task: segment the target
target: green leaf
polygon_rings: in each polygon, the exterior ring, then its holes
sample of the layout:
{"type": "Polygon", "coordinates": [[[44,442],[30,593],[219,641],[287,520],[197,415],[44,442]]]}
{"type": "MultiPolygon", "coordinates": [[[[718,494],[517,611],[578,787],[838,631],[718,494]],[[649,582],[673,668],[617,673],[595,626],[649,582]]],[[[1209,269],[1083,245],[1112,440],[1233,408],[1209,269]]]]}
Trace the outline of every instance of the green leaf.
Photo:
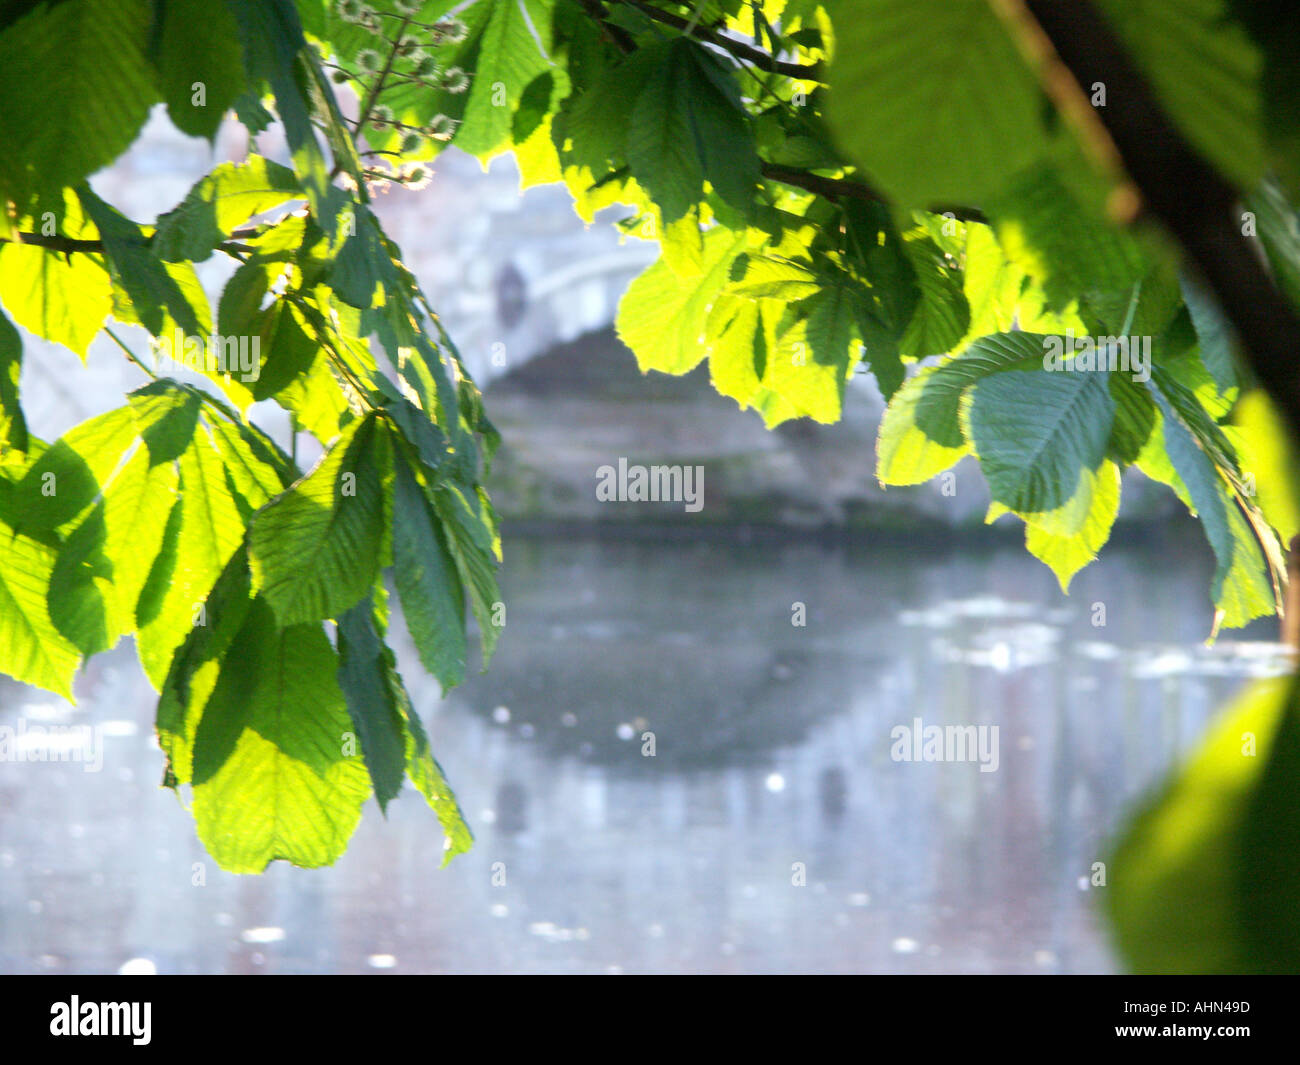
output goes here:
{"type": "Polygon", "coordinates": [[[227,478],[223,458],[206,427],[201,427],[179,461],[181,480],[179,505],[169,518],[163,542],[137,606],[137,654],[154,687],[159,687],[165,678],[173,654],[199,616],[199,610],[230,559],[243,542],[246,526],[227,478]],[[173,534],[171,523],[177,523],[173,534]]]}
{"type": "Polygon", "coordinates": [[[137,429],[148,450],[150,467],[177,460],[190,445],[195,433],[202,398],[200,393],[164,379],[138,389],[129,395],[128,400],[136,421],[137,429]]]}
{"type": "Polygon", "coordinates": [[[224,657],[243,625],[251,605],[251,579],[246,552],[242,549],[233,555],[207,598],[202,623],[193,625],[174,655],[162,684],[157,711],[158,743],[168,758],[164,784],[174,788],[192,781],[194,737],[199,720],[218,679],[224,657]]]}
{"type": "Polygon", "coordinates": [[[1036,160],[1045,150],[1042,95],[1037,84],[987,0],[839,0],[830,6],[837,36],[835,59],[831,69],[830,119],[844,148],[897,202],[923,207],[936,203],[978,203],[1005,184],[1007,177],[1036,160]]]}
{"type": "Polygon", "coordinates": [[[799,415],[794,406],[761,383],[768,370],[769,352],[775,359],[778,346],[776,328],[784,308],[773,301],[758,302],[746,300],[724,292],[718,298],[706,322],[710,379],[720,393],[736,400],[742,409],[752,407],[762,415],[768,428],[799,415]]]}
{"type": "Polygon", "coordinates": [[[575,211],[587,222],[592,222],[597,211],[615,202],[641,203],[647,196],[630,176],[626,156],[626,146],[633,108],[654,69],[655,52],[638,51],[615,66],[602,67],[590,85],[565,101],[552,122],[552,137],[556,147],[564,180],[574,200],[575,211]]]}
{"type": "Polygon", "coordinates": [[[444,483],[428,494],[441,524],[449,553],[454,561],[463,587],[468,594],[471,606],[479,625],[483,668],[487,667],[500,634],[501,619],[497,615],[502,603],[496,580],[496,569],[500,559],[500,544],[493,513],[482,488],[472,491],[454,484],[444,483]]]}
{"type": "Polygon", "coordinates": [[[8,318],[0,311],[0,459],[10,451],[26,452],[28,445],[28,432],[19,397],[19,385],[21,374],[23,349],[21,337],[8,318]]]}
{"type": "MultiPolygon", "coordinates": [[[[16,322],[38,336],[63,345],[85,358],[90,343],[102,327],[112,308],[112,284],[101,254],[76,253],[68,256],[36,246],[0,243],[0,300],[16,322]]],[[[70,222],[63,234],[80,240],[90,227],[70,222]]]]}
{"type": "Polygon", "coordinates": [[[529,140],[542,126],[553,107],[553,102],[561,98],[555,94],[557,82],[555,71],[546,70],[533,79],[521,94],[519,106],[512,119],[511,139],[517,147],[529,140]]]}
{"type": "Polygon", "coordinates": [[[200,839],[221,868],[229,872],[259,873],[274,859],[310,868],[331,864],[342,854],[359,821],[362,806],[371,789],[362,756],[348,753],[353,728],[336,677],[339,660],[319,624],[277,627],[272,610],[261,598],[254,600],[239,631],[224,656],[220,672],[196,730],[193,751],[193,810],[200,839]]]}
{"type": "Polygon", "coordinates": [[[1122,833],[1108,862],[1107,906],[1120,952],[1137,973],[1293,973],[1300,958],[1300,919],[1293,901],[1300,893],[1300,793],[1293,784],[1300,773],[1300,706],[1294,677],[1257,681],[1223,713],[1197,748],[1153,796],[1143,802],[1122,833]]]}
{"type": "Polygon", "coordinates": [[[749,299],[771,299],[786,302],[796,302],[818,294],[824,283],[809,266],[777,255],[743,254],[735,260],[730,271],[732,282],[729,286],[729,293],[749,299]]]}
{"type": "Polygon", "coordinates": [[[151,56],[157,71],[159,85],[172,122],[186,134],[213,139],[225,112],[242,91],[244,83],[243,57],[236,23],[227,5],[206,0],[168,0],[161,8],[162,27],[158,45],[151,56]]]}
{"type": "Polygon", "coordinates": [[[620,302],[616,328],[619,338],[633,351],[643,372],[653,369],[672,374],[684,374],[694,368],[706,356],[705,325],[711,305],[726,284],[731,263],[744,247],[746,236],[716,227],[704,236],[703,271],[698,279],[681,279],[662,258],[633,281],[620,302]]]}
{"type": "Polygon", "coordinates": [[[970,324],[967,336],[974,337],[1011,331],[1016,326],[1024,328],[1019,315],[1019,302],[1026,278],[1023,270],[1006,256],[989,227],[971,223],[966,228],[965,260],[962,275],[963,290],[970,310],[970,324]]]}
{"type": "Polygon", "coordinates": [[[977,381],[971,391],[967,416],[971,441],[995,500],[1018,513],[1037,514],[1055,511],[1075,495],[1085,471],[1095,471],[1104,461],[1115,409],[1104,373],[1038,371],[997,373],[977,381]]]}
{"type": "Polygon", "coordinates": [[[1237,385],[1236,372],[1233,354],[1234,336],[1232,329],[1211,294],[1199,283],[1184,275],[1182,279],[1181,290],[1196,331],[1202,360],[1221,391],[1226,392],[1237,385]]]}
{"type": "Polygon", "coordinates": [[[1300,189],[1300,116],[1296,112],[1295,101],[1300,98],[1300,70],[1294,62],[1292,44],[1300,34],[1300,10],[1286,0],[1228,0],[1233,15],[1249,32],[1264,61],[1259,83],[1263,117],[1262,126],[1269,150],[1269,161],[1279,171],[1290,190],[1300,189]]]}
{"type": "Polygon", "coordinates": [[[1199,518],[1215,555],[1216,565],[1211,587],[1212,597],[1221,614],[1221,624],[1230,628],[1242,626],[1254,618],[1275,613],[1276,603],[1267,564],[1255,536],[1220,474],[1218,465],[1206,452],[1185,421],[1181,411],[1176,411],[1162,390],[1153,389],[1154,398],[1163,415],[1165,447],[1169,462],[1180,480],[1189,509],[1199,518]]]}
{"type": "Polygon", "coordinates": [[[339,299],[358,309],[367,309],[374,303],[377,288],[382,283],[384,260],[387,254],[377,231],[377,222],[369,209],[357,204],[353,209],[354,232],[345,239],[335,258],[330,278],[332,286],[339,299]]]}
{"type": "Polygon", "coordinates": [[[432,757],[427,736],[396,669],[392,652],[383,642],[384,632],[369,597],[350,610],[339,622],[340,684],[347,697],[349,711],[360,735],[363,751],[381,808],[400,792],[403,776],[409,777],[437,815],[446,835],[443,865],[472,846],[472,835],[436,761],[432,757]]]}
{"type": "Polygon", "coordinates": [[[350,426],[310,473],[260,511],[252,522],[248,547],[255,588],[273,608],[280,626],[337,618],[369,592],[378,571],[384,530],[389,459],[388,438],[376,435],[374,418],[366,418],[350,426]]]}
{"type": "Polygon", "coordinates": [[[213,418],[207,423],[214,443],[224,462],[228,479],[245,521],[250,520],[253,512],[290,485],[294,472],[288,460],[273,443],[249,426],[222,418],[213,418]]]}
{"type": "MultiPolygon", "coordinates": [[[[473,846],[473,836],[453,792],[447,783],[443,770],[432,754],[429,740],[419,717],[414,711],[404,687],[397,678],[396,695],[408,728],[406,756],[408,777],[436,814],[445,833],[443,868],[458,854],[467,852],[473,846]]],[[[386,659],[392,669],[392,651],[386,651],[386,659]]]]}
{"type": "Polygon", "coordinates": [[[684,216],[703,196],[704,167],[696,137],[691,92],[694,67],[688,50],[693,47],[685,38],[649,46],[646,61],[654,60],[654,66],[636,101],[627,132],[626,153],[633,174],[658,205],[666,223],[670,223],[684,216]]]}
{"type": "Polygon", "coordinates": [[[439,427],[430,421],[427,415],[404,396],[396,392],[394,386],[384,378],[385,386],[394,390],[385,403],[383,408],[399,429],[403,438],[415,449],[421,463],[431,471],[436,471],[448,456],[448,446],[446,438],[439,427]]]}
{"type": "Polygon", "coordinates": [[[276,117],[263,105],[261,93],[251,90],[247,90],[232,101],[232,107],[241,123],[254,135],[262,133],[274,123],[276,117]]]}
{"type": "Polygon", "coordinates": [[[1102,6],[1141,71],[1152,84],[1166,113],[1183,131],[1197,151],[1241,188],[1253,188],[1266,170],[1263,130],[1262,55],[1241,24],[1233,19],[1228,0],[1172,0],[1162,3],[1134,3],[1129,0],[1103,0],[1102,6]]]}
{"type": "Polygon", "coordinates": [[[970,450],[960,419],[962,400],[972,383],[1006,370],[1024,370],[1043,366],[1045,336],[1016,332],[985,337],[970,345],[964,353],[936,366],[923,368],[915,377],[905,382],[892,398],[883,417],[877,443],[877,476],[883,485],[918,485],[953,465],[970,450]]]}
{"type": "Polygon", "coordinates": [[[64,0],[35,7],[0,31],[0,145],[0,203],[10,199],[25,207],[34,194],[57,196],[59,189],[74,186],[121,155],[136,137],[158,95],[144,52],[153,5],[146,0],[122,0],[108,5],[97,0],[64,0]]]}
{"type": "Polygon", "coordinates": [[[942,251],[931,239],[909,236],[902,244],[913,268],[920,298],[900,342],[901,353],[911,358],[947,353],[952,350],[965,334],[970,323],[970,309],[962,288],[962,276],[955,266],[946,260],[942,251]]]}
{"type": "MultiPolygon", "coordinates": [[[[333,371],[322,339],[304,314],[304,303],[287,296],[276,300],[262,310],[257,307],[261,297],[255,292],[236,294],[224,301],[223,339],[238,338],[241,345],[248,341],[248,356],[241,347],[239,362],[252,364],[251,372],[221,373],[219,366],[205,373],[216,381],[229,398],[243,412],[254,402],[269,398],[294,415],[299,426],[308,430],[323,444],[335,439],[350,416],[349,401],[333,371]]],[[[238,280],[241,287],[248,283],[255,291],[260,282],[254,274],[251,281],[238,280]]],[[[237,284],[238,271],[229,285],[237,284]]]]}
{"type": "Polygon", "coordinates": [[[1283,543],[1289,543],[1300,531],[1300,487],[1296,480],[1300,467],[1286,427],[1272,402],[1263,390],[1255,389],[1243,396],[1234,409],[1231,439],[1240,457],[1243,474],[1255,490],[1255,496],[1261,511],[1279,535],[1283,543]]]}
{"type": "Polygon", "coordinates": [[[395,464],[393,515],[393,543],[396,586],[401,599],[405,621],[422,663],[440,682],[444,692],[463,681],[466,661],[465,608],[464,590],[441,528],[405,459],[399,456],[395,464]]]}
{"type": "Polygon", "coordinates": [[[796,305],[797,312],[805,317],[780,336],[777,346],[769,356],[762,384],[790,404],[797,413],[823,423],[832,423],[840,419],[846,380],[860,344],[857,301],[846,285],[828,284],[820,292],[796,305]]]}
{"type": "MultiPolygon", "coordinates": [[[[1059,170],[1044,164],[1020,176],[986,205],[1000,245],[1010,260],[1040,283],[1049,309],[1060,312],[1075,305],[1096,305],[1110,333],[1121,329],[1132,289],[1152,268],[1138,241],[1113,225],[1098,210],[1083,202],[1059,170]]],[[[1068,164],[1083,166],[1071,158],[1068,164]]]]}
{"type": "Polygon", "coordinates": [[[102,488],[137,439],[138,427],[130,407],[121,407],[80,424],[61,437],[30,466],[4,502],[4,512],[0,517],[15,528],[27,532],[66,531],[74,520],[95,502],[102,488]]]}
{"type": "Polygon", "coordinates": [[[166,521],[176,494],[178,477],[173,463],[151,465],[149,450],[140,446],[103,488],[103,496],[69,534],[54,566],[49,592],[50,617],[61,633],[87,657],[111,648],[120,636],[135,629],[135,608],[153,562],[161,549],[166,521]]]}
{"type": "Polygon", "coordinates": [[[957,429],[954,444],[936,439],[920,427],[919,414],[931,396],[930,383],[939,367],[926,367],[916,376],[904,382],[891,399],[882,418],[877,441],[877,477],[881,484],[903,486],[921,484],[951,467],[971,450],[961,434],[955,407],[962,391],[956,390],[953,397],[952,420],[957,429]]]}
{"type": "Polygon", "coordinates": [[[152,247],[158,258],[172,262],[205,260],[239,226],[253,217],[281,204],[305,196],[302,186],[291,170],[254,154],[242,163],[223,163],[199,181],[179,205],[159,217],[152,247]]]}
{"type": "Polygon", "coordinates": [[[73,677],[81,661],[79,652],[54,626],[49,616],[47,596],[57,552],[52,545],[0,526],[0,673],[72,700],[73,677]]]}
{"type": "Polygon", "coordinates": [[[99,230],[105,247],[105,258],[114,280],[126,293],[137,321],[155,336],[168,336],[177,328],[188,336],[204,335],[204,324],[210,324],[210,312],[205,305],[202,318],[190,301],[196,298],[206,303],[201,287],[186,293],[163,261],[155,254],[140,227],[102,200],[86,185],[76,190],[88,217],[99,230]]]}
{"type": "Polygon", "coordinates": [[[844,225],[851,252],[848,266],[861,283],[855,285],[856,315],[863,343],[861,358],[871,370],[886,401],[891,399],[903,384],[905,372],[901,359],[904,344],[916,341],[907,334],[915,327],[921,295],[914,267],[885,204],[854,202],[844,205],[844,225]]]}
{"type": "Polygon", "coordinates": [[[406,772],[406,724],[396,699],[386,657],[387,649],[375,629],[373,599],[369,595],[339,617],[338,621],[339,685],[346,699],[348,711],[358,734],[365,763],[379,804],[386,813],[387,803],[400,794],[406,772]]]}
{"type": "Polygon", "coordinates": [[[1108,456],[1122,465],[1136,463],[1151,437],[1158,417],[1151,395],[1146,387],[1133,381],[1126,374],[1109,374],[1109,385],[1115,404],[1115,417],[1108,449],[1108,456]]]}
{"type": "Polygon", "coordinates": [[[1243,227],[1243,231],[1258,237],[1265,250],[1279,287],[1296,306],[1300,308],[1300,227],[1297,223],[1297,212],[1276,181],[1265,181],[1245,201],[1247,212],[1243,220],[1252,224],[1252,228],[1243,227]]]}
{"type": "Polygon", "coordinates": [[[723,200],[736,209],[748,214],[759,177],[759,161],[749,120],[729,70],[691,39],[680,37],[642,49],[650,70],[633,107],[625,151],[634,177],[650,193],[668,225],[682,217],[703,198],[703,183],[706,179],[723,200]]]}
{"type": "Polygon", "coordinates": [[[1026,549],[1054,571],[1063,593],[1067,593],[1073,576],[1094,560],[1108,539],[1119,509],[1121,480],[1119,468],[1113,462],[1105,462],[1097,471],[1085,470],[1084,475],[1090,482],[1083,494],[1089,503],[1086,515],[1077,532],[1070,534],[1058,532],[1035,521],[1033,516],[1026,516],[1026,549]]]}
{"type": "Polygon", "coordinates": [[[250,335],[250,324],[259,321],[263,303],[275,278],[282,272],[283,267],[274,270],[272,265],[255,256],[239,266],[226,284],[218,305],[218,332],[223,336],[250,335]]]}
{"type": "Polygon", "coordinates": [[[326,232],[332,230],[335,218],[328,171],[312,122],[312,106],[307,87],[312,83],[311,64],[299,17],[292,0],[227,0],[236,19],[244,51],[245,68],[251,80],[264,80],[272,90],[299,184],[308,198],[314,217],[326,232]]]}
{"type": "MultiPolygon", "coordinates": [[[[249,334],[259,336],[262,358],[258,376],[251,386],[251,398],[255,401],[271,398],[281,399],[280,394],[319,369],[324,371],[320,345],[308,332],[306,322],[298,308],[282,298],[256,314],[248,324],[249,334]]],[[[300,421],[306,425],[313,425],[316,420],[304,409],[300,421]]],[[[336,412],[332,419],[326,416],[323,425],[338,421],[336,412]]],[[[330,378],[331,387],[337,391],[337,386],[330,378]]]]}
{"type": "Polygon", "coordinates": [[[513,116],[528,85],[553,65],[545,51],[550,47],[553,0],[478,0],[482,5],[490,5],[482,31],[475,39],[477,59],[462,122],[453,142],[461,150],[485,160],[505,149],[510,143],[513,116]]]}

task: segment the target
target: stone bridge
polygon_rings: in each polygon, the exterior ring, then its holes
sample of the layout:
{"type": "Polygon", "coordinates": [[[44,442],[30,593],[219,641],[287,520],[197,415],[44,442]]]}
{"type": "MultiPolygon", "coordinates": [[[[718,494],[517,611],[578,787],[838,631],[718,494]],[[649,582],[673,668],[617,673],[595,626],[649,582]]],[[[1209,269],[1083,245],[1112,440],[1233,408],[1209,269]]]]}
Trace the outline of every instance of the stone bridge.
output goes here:
{"type": "Polygon", "coordinates": [[[563,186],[543,186],[520,193],[517,170],[509,156],[496,159],[486,174],[475,160],[450,151],[439,160],[431,186],[417,194],[399,189],[378,197],[377,211],[424,287],[476,380],[484,387],[553,348],[609,326],[614,320],[619,299],[632,279],[658,257],[657,245],[628,238],[623,244],[611,221],[619,216],[617,207],[605,212],[590,227],[579,219],[563,186]]]}
{"type": "MultiPolygon", "coordinates": [[[[854,379],[842,422],[832,427],[798,421],[768,433],[755,413],[742,411],[710,387],[704,367],[685,378],[638,374],[633,356],[616,340],[610,327],[625,288],[657,255],[657,245],[619,236],[614,208],[588,227],[576,216],[566,189],[552,185],[520,192],[513,160],[499,157],[486,173],[476,161],[451,150],[438,160],[430,187],[417,192],[396,188],[377,197],[376,210],[420,281],[478,383],[489,392],[489,412],[506,439],[491,487],[504,518],[547,522],[678,521],[810,526],[980,523],[989,498],[983,480],[968,460],[959,466],[956,493],[942,494],[936,485],[885,491],[874,481],[874,443],[882,402],[869,377],[854,379]],[[649,516],[638,504],[597,504],[594,491],[596,470],[625,456],[630,462],[706,464],[705,513],[683,517],[678,506],[649,516]]],[[[248,137],[235,122],[223,127],[214,146],[182,135],[157,114],[125,157],[92,181],[100,194],[139,221],[148,222],[181,200],[191,185],[219,161],[244,157],[248,137]]],[[[72,352],[28,337],[22,387],[30,427],[48,441],[81,421],[116,405],[144,380],[106,337],[97,341],[84,368],[72,352]]],[[[234,265],[215,255],[198,270],[214,303],[234,265]]],[[[288,439],[288,416],[268,401],[253,410],[258,422],[283,443],[288,439]]],[[[265,134],[257,149],[274,159],[285,156],[265,134]]]]}
{"type": "MultiPolygon", "coordinates": [[[[612,324],[625,286],[658,255],[656,245],[628,239],[624,244],[608,221],[618,216],[615,208],[589,227],[576,216],[566,191],[558,186],[538,188],[521,195],[512,158],[498,158],[487,173],[471,158],[450,150],[438,162],[431,186],[418,192],[395,188],[376,197],[377,212],[427,292],[476,380],[484,387],[551,348],[612,324]]],[[[138,221],[150,222],[180,201],[191,185],[218,162],[245,157],[248,142],[241,126],[231,122],[221,130],[214,148],[179,133],[163,116],[155,115],[125,157],[92,180],[98,192],[138,221]]],[[[33,430],[47,439],[118,403],[123,392],[139,385],[139,375],[105,337],[96,342],[85,370],[70,352],[29,337],[23,393],[33,430]]],[[[216,255],[198,268],[213,305],[234,266],[216,255]]],[[[276,159],[282,155],[263,136],[260,151],[276,159]]]]}

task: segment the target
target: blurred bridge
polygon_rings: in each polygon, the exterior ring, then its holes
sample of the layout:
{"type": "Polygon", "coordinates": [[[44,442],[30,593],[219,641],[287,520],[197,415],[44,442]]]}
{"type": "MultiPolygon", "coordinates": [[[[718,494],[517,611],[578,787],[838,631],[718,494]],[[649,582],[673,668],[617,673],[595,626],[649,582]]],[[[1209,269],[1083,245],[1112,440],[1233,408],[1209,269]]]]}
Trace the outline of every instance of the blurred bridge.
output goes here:
{"type": "MultiPolygon", "coordinates": [[[[558,185],[521,192],[512,158],[498,158],[485,175],[477,162],[452,150],[438,160],[430,187],[417,192],[396,188],[377,196],[376,211],[424,287],[479,385],[484,386],[548,350],[613,323],[619,299],[629,282],[657,256],[657,245],[631,240],[621,245],[618,231],[607,222],[617,217],[617,207],[589,227],[574,213],[567,191],[558,185]]],[[[194,182],[221,160],[244,158],[249,146],[241,125],[227,123],[214,145],[180,134],[163,115],[155,115],[125,157],[92,180],[98,192],[137,221],[150,222],[180,201],[194,182]]],[[[123,393],[142,384],[141,376],[106,337],[96,341],[84,369],[70,351],[27,336],[23,396],[32,430],[50,440],[77,423],[119,404],[123,393]]],[[[214,307],[234,264],[216,256],[197,267],[214,307]]],[[[267,134],[259,139],[259,151],[275,159],[284,156],[267,134]]],[[[282,419],[268,410],[268,429],[282,419]]]]}
{"type": "Polygon", "coordinates": [[[587,227],[575,213],[567,190],[560,186],[535,187],[520,195],[517,170],[509,156],[495,160],[486,175],[475,160],[452,152],[439,159],[431,187],[416,194],[399,189],[378,198],[377,211],[425,289],[476,380],[482,387],[556,346],[612,324],[620,298],[630,281],[658,256],[657,244],[630,239],[620,245],[620,233],[608,223],[619,216],[615,207],[587,227]]]}

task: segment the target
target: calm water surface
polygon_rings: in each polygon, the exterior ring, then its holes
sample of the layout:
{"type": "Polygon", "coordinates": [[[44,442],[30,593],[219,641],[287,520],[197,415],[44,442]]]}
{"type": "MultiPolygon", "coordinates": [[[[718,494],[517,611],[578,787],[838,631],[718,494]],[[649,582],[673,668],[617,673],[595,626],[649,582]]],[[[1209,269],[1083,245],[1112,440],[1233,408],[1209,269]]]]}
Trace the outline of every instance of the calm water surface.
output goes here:
{"type": "Polygon", "coordinates": [[[1206,650],[1208,562],[1199,546],[1164,540],[1146,547],[1112,548],[1062,597],[1050,573],[1018,548],[955,552],[731,545],[514,542],[505,575],[507,627],[491,669],[441,701],[397,628],[406,679],[479,840],[474,850],[440,871],[441,831],[409,788],[383,818],[372,801],[348,852],[331,870],[274,867],[262,878],[224,875],[205,856],[182,804],[158,786],[164,760],[151,735],[154,698],[127,645],[93,662],[78,686],[78,707],[0,680],[0,723],[90,723],[103,730],[104,770],[91,774],[75,763],[0,762],[0,971],[113,972],[124,966],[168,972],[1096,972],[1115,968],[1087,878],[1124,809],[1203,729],[1214,708],[1252,676],[1278,668],[1269,626],[1206,650]],[[891,761],[891,728],[922,722],[999,726],[999,767],[891,761]],[[795,603],[805,604],[807,625],[791,625],[795,603]],[[644,733],[654,733],[655,757],[642,755],[644,733]]]}

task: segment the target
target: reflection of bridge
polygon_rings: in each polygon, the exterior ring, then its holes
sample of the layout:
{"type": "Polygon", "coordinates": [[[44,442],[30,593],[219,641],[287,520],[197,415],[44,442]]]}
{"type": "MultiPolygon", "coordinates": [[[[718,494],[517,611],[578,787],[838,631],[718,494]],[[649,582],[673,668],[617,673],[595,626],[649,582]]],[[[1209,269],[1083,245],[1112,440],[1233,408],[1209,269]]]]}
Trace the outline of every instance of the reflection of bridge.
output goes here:
{"type": "Polygon", "coordinates": [[[1268,667],[1260,644],[1202,646],[1208,561],[1171,536],[1143,551],[1110,550],[1063,601],[1051,576],[1019,548],[981,556],[927,556],[918,552],[559,543],[517,545],[504,584],[511,619],[491,668],[443,701],[398,623],[394,642],[415,703],[479,839],[473,851],[438,871],[440,834],[432,814],[409,788],[382,819],[373,803],[338,866],[312,873],[276,865],[263,878],[221,874],[197,843],[191,815],[157,788],[164,759],[150,738],[155,696],[126,646],[93,661],[79,681],[77,708],[0,680],[0,724],[100,725],[104,737],[102,774],[73,763],[0,762],[0,971],[112,971],[130,957],[149,957],[161,971],[355,971],[395,964],[402,971],[667,971],[1078,972],[1111,968],[1092,911],[1102,892],[1082,887],[1127,802],[1193,741],[1232,689],[1268,667]],[[965,764],[893,763],[889,733],[917,715],[932,723],[998,724],[1002,757],[996,774],[965,764]],[[1093,629],[1087,604],[1106,598],[1110,625],[1093,629]],[[658,753],[646,758],[636,728],[656,732],[658,753]],[[808,625],[790,624],[794,597],[808,604],[808,625]]]}

